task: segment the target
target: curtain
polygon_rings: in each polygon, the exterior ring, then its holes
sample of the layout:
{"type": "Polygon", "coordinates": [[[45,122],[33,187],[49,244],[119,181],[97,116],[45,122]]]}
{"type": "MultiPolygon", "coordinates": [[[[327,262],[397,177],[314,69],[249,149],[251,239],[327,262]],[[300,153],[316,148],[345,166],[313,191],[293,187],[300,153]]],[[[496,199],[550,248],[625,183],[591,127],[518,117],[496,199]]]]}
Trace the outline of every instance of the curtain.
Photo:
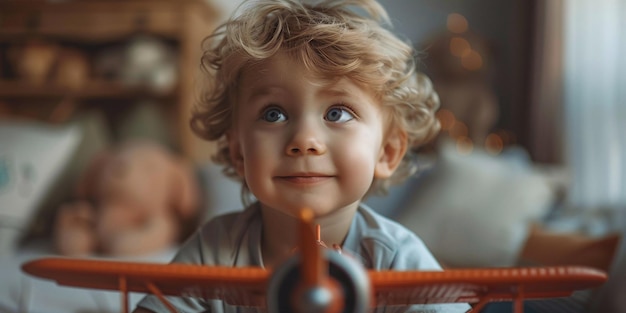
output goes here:
{"type": "Polygon", "coordinates": [[[564,55],[563,107],[565,130],[565,160],[570,170],[572,180],[568,194],[568,202],[573,207],[590,210],[622,208],[626,210],[626,0],[568,0],[563,2],[564,8],[563,23],[564,55]]]}
{"type": "Polygon", "coordinates": [[[564,156],[563,145],[564,124],[562,103],[563,99],[563,0],[552,0],[546,1],[540,0],[535,2],[532,50],[530,58],[532,66],[531,71],[530,95],[531,103],[529,110],[530,114],[530,127],[528,127],[530,134],[529,148],[535,161],[547,164],[562,164],[564,156]]]}

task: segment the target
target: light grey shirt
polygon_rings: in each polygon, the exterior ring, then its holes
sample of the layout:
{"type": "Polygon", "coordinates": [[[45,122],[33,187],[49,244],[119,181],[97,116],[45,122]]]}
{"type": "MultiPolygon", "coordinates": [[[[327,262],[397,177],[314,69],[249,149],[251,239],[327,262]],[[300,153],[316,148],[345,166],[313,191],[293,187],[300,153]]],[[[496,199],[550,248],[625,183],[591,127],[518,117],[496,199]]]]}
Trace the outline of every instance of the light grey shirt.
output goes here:
{"type": "MultiPolygon", "coordinates": [[[[382,270],[441,270],[440,266],[421,240],[416,235],[397,223],[386,218],[361,204],[356,213],[346,238],[341,249],[356,257],[367,269],[382,270]]],[[[239,267],[254,266],[263,266],[261,252],[261,240],[262,226],[260,209],[257,202],[241,212],[231,213],[216,217],[201,227],[182,247],[172,262],[239,267]]],[[[256,308],[232,306],[220,300],[182,297],[166,297],[181,312],[241,313],[264,312],[256,308]]],[[[373,312],[416,312],[431,313],[466,312],[471,308],[465,303],[457,304],[434,304],[424,305],[379,307],[373,312]]],[[[148,295],[137,306],[157,312],[169,312],[156,296],[148,295]]]]}

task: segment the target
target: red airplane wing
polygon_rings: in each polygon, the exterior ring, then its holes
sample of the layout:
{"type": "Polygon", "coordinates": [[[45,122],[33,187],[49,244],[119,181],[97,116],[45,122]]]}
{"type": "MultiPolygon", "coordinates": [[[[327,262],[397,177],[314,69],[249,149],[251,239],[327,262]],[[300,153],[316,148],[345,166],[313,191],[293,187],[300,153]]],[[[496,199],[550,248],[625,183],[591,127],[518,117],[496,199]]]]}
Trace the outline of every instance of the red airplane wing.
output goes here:
{"type": "MultiPolygon", "coordinates": [[[[301,243],[300,259],[295,263],[298,268],[301,282],[293,282],[288,271],[278,271],[278,276],[258,267],[233,267],[180,264],[162,264],[59,258],[49,258],[32,261],[22,266],[24,271],[35,276],[55,280],[59,285],[120,291],[123,296],[124,312],[128,311],[127,292],[152,293],[158,297],[171,312],[176,312],[175,308],[165,299],[163,295],[174,295],[221,299],[233,305],[265,307],[276,312],[281,310],[280,304],[296,297],[298,304],[306,309],[310,305],[303,300],[311,300],[311,305],[320,305],[317,298],[306,297],[309,288],[321,288],[333,294],[332,301],[323,302],[323,307],[334,310],[349,302],[359,307],[390,305],[399,305],[464,302],[474,304],[473,311],[479,311],[490,301],[514,300],[514,312],[522,312],[523,299],[561,297],[568,296],[574,291],[596,287],[605,282],[607,277],[604,272],[590,268],[573,266],[553,267],[478,269],[451,269],[444,271],[367,271],[353,268],[353,264],[341,258],[339,254],[323,254],[316,242],[312,225],[313,215],[304,209],[301,215],[300,239],[301,243]],[[338,289],[341,284],[340,280],[352,281],[354,299],[346,299],[338,289]],[[334,265],[337,271],[347,275],[335,277],[329,273],[329,265],[334,265]],[[275,290],[268,302],[268,289],[273,286],[275,290]]],[[[282,269],[289,268],[290,262],[286,261],[282,269]]],[[[320,243],[318,227],[317,239],[320,243]]]]}
{"type": "Polygon", "coordinates": [[[478,312],[483,305],[491,301],[521,300],[525,299],[563,297],[570,296],[574,291],[597,287],[606,281],[607,277],[604,272],[590,268],[573,266],[555,267],[474,269],[451,269],[444,271],[413,271],[407,272],[385,271],[368,271],[374,294],[374,301],[376,305],[396,305],[463,302],[475,304],[474,310],[478,312]]]}
{"type": "Polygon", "coordinates": [[[242,267],[238,268],[218,266],[213,267],[185,264],[160,264],[61,258],[46,258],[29,262],[23,265],[23,271],[38,277],[54,280],[60,285],[128,292],[152,293],[160,297],[167,295],[200,296],[208,298],[222,299],[234,305],[247,306],[265,306],[265,291],[269,275],[266,270],[255,267],[242,267]]]}

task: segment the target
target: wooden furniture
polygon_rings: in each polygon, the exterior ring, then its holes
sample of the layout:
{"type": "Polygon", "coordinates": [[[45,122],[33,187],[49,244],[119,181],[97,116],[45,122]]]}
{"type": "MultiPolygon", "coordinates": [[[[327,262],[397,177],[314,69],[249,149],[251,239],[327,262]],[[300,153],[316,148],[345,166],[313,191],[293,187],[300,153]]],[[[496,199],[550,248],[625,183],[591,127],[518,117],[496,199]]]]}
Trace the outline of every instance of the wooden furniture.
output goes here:
{"type": "Polygon", "coordinates": [[[69,95],[78,108],[92,102],[113,106],[125,101],[152,99],[162,103],[172,124],[167,126],[173,131],[177,146],[183,154],[193,160],[207,159],[208,145],[195,138],[189,127],[189,118],[196,94],[196,79],[198,75],[201,52],[200,46],[202,39],[214,30],[217,13],[205,0],[82,0],[52,2],[42,1],[11,0],[0,2],[0,59],[0,104],[10,105],[14,103],[21,105],[26,102],[58,102],[69,95]],[[175,49],[178,66],[177,80],[174,87],[165,92],[156,92],[147,88],[129,86],[115,82],[101,80],[91,77],[77,88],[46,83],[36,84],[30,81],[13,77],[7,73],[10,66],[9,57],[11,47],[35,39],[94,51],[132,38],[138,34],[147,35],[161,39],[175,49]]]}

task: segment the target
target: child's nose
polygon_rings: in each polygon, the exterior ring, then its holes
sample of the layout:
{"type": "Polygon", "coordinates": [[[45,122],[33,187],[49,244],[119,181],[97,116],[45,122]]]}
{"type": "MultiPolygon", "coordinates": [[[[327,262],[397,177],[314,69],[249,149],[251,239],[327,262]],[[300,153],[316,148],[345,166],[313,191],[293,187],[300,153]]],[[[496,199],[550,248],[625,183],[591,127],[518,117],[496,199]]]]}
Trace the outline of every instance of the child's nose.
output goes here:
{"type": "Polygon", "coordinates": [[[310,126],[302,126],[295,129],[294,133],[289,143],[286,148],[286,154],[290,156],[315,155],[320,155],[326,153],[327,148],[322,138],[323,136],[315,127],[308,125],[310,126]]]}

